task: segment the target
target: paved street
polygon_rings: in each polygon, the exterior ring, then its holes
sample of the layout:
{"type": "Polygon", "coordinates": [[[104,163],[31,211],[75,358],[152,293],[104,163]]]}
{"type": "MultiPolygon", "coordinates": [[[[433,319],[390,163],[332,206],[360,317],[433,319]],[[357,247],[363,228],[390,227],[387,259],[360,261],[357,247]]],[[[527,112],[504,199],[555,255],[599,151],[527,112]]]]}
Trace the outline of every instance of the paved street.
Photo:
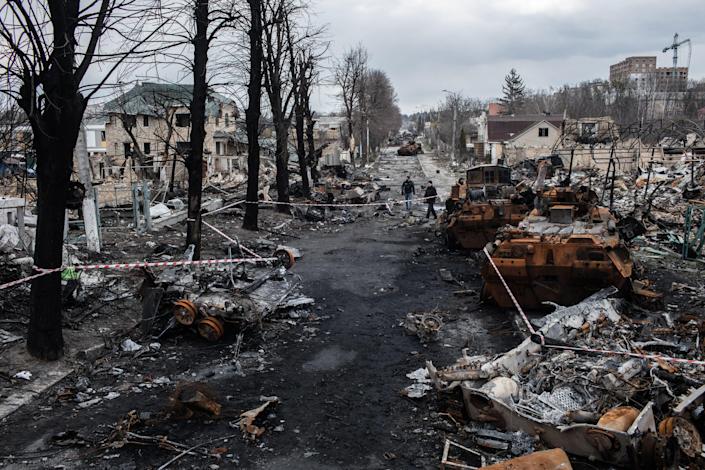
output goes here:
{"type": "MultiPolygon", "coordinates": [[[[440,280],[438,269],[448,269],[468,289],[480,289],[479,267],[475,261],[447,252],[433,234],[433,224],[407,225],[403,213],[392,216],[363,218],[336,231],[302,231],[301,238],[287,241],[301,249],[304,256],[293,271],[301,276],[304,293],[317,299],[315,317],[298,322],[282,319],[267,322],[261,332],[245,332],[245,342],[238,356],[244,371],[233,368],[233,336],[223,344],[207,345],[197,338],[177,336],[164,340],[155,360],[130,360],[119,353],[108,356],[94,371],[86,371],[94,388],[119,390],[120,396],[83,409],[57,399],[57,393],[77,379],[72,377],[37,401],[11,416],[0,428],[6,454],[41,456],[28,460],[30,468],[45,468],[70,462],[66,468],[146,468],[166,463],[175,453],[152,446],[100,450],[99,441],[108,438],[116,422],[131,410],[146,416],[156,416],[168,407],[173,385],[156,385],[148,389],[129,385],[109,371],[118,368],[138,380],[167,376],[173,383],[187,378],[201,381],[214,391],[224,407],[220,419],[157,420],[142,422],[133,432],[145,435],[168,435],[170,440],[191,445],[234,434],[238,435],[212,447],[227,447],[219,464],[224,468],[285,469],[331,469],[436,468],[447,422],[438,416],[440,403],[432,396],[417,401],[402,397],[399,391],[413,382],[405,376],[431,360],[440,364],[453,361],[466,346],[471,353],[501,351],[517,342],[510,319],[504,312],[478,304],[477,298],[453,296],[459,285],[440,280]],[[231,425],[241,412],[259,405],[259,397],[275,395],[281,400],[264,425],[267,431],[256,444],[247,443],[231,425]],[[422,344],[416,336],[408,336],[400,326],[407,313],[436,310],[444,312],[444,324],[437,342],[422,344]],[[51,444],[61,432],[80,435],[90,446],[57,447],[51,444]],[[20,426],[30,432],[17,433],[20,426]]],[[[425,176],[416,157],[399,158],[390,154],[379,160],[377,173],[393,190],[408,173],[419,181],[425,176]]],[[[214,459],[186,455],[169,468],[207,468],[214,459]]],[[[238,223],[220,215],[212,223],[239,236],[238,223]]],[[[222,240],[207,239],[208,250],[213,250],[222,240]]]]}

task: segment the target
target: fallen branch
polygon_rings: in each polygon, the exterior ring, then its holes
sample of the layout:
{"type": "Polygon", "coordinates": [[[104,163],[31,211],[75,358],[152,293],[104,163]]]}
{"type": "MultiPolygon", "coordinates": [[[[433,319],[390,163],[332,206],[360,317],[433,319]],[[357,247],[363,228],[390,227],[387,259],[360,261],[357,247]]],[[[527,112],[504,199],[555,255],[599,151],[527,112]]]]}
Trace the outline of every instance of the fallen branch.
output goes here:
{"type": "Polygon", "coordinates": [[[231,439],[239,436],[239,434],[234,434],[228,436],[217,438],[204,442],[191,447],[185,450],[158,468],[158,470],[163,470],[173,463],[180,459],[184,456],[190,453],[194,450],[200,447],[216,442],[231,439]]]}

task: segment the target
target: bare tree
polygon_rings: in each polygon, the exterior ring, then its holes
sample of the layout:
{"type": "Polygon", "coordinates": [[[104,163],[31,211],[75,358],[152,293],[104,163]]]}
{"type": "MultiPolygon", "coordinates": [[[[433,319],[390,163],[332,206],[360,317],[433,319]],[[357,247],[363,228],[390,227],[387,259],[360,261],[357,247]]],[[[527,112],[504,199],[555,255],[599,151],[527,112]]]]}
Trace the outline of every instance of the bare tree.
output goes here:
{"type": "MultiPolygon", "coordinates": [[[[265,0],[262,13],[263,21],[263,57],[264,87],[267,93],[276,135],[276,148],[275,152],[276,166],[276,183],[279,203],[289,203],[288,142],[288,135],[291,119],[291,105],[294,87],[290,79],[290,74],[288,69],[290,49],[288,39],[289,32],[285,22],[300,6],[289,0],[265,0]]],[[[289,207],[283,204],[278,206],[279,211],[287,212],[289,207]]]]}
{"type": "Polygon", "coordinates": [[[173,63],[180,64],[192,72],[193,86],[189,105],[190,117],[190,143],[186,158],[186,167],[188,175],[188,207],[186,244],[194,246],[194,259],[200,259],[201,245],[201,212],[204,158],[204,145],[206,137],[206,102],[214,86],[212,82],[215,74],[209,73],[208,63],[215,50],[230,42],[230,37],[227,32],[241,23],[242,17],[239,12],[240,6],[236,0],[182,0],[172,2],[162,7],[171,21],[170,28],[162,37],[170,46],[164,57],[173,63]]]}
{"type": "Polygon", "coordinates": [[[359,109],[359,99],[361,96],[361,89],[367,67],[368,54],[366,49],[360,44],[344,53],[341,59],[336,62],[334,66],[334,80],[339,89],[339,96],[342,101],[348,128],[347,149],[350,150],[352,162],[354,167],[354,150],[351,146],[351,138],[354,134],[355,121],[354,123],[355,112],[359,109]]]}
{"type": "MultiPolygon", "coordinates": [[[[320,60],[328,47],[328,43],[317,40],[320,32],[311,36],[308,41],[302,41],[298,46],[290,44],[293,52],[290,57],[290,68],[294,85],[294,119],[297,149],[299,157],[299,169],[301,174],[303,190],[305,197],[310,197],[309,169],[311,162],[307,153],[307,147],[306,120],[312,121],[313,113],[311,106],[311,95],[319,75],[320,60]]],[[[315,146],[315,142],[309,141],[308,146],[315,146]]],[[[311,123],[311,139],[313,139],[313,127],[311,123]]]]}
{"type": "MultiPolygon", "coordinates": [[[[129,58],[149,51],[146,42],[154,33],[145,34],[144,26],[156,6],[155,2],[144,0],[45,0],[11,1],[0,6],[0,66],[11,85],[1,91],[12,97],[26,113],[33,132],[33,144],[37,157],[38,216],[34,264],[43,269],[55,269],[61,267],[64,219],[68,185],[72,167],[74,149],[84,111],[89,100],[107,81],[112,72],[129,58]],[[96,83],[91,85],[83,83],[91,66],[99,63],[106,74],[96,83]],[[108,51],[115,42],[126,45],[119,51],[108,51]],[[113,41],[100,41],[104,34],[111,34],[113,41]]],[[[61,295],[60,272],[38,277],[32,284],[31,314],[27,342],[29,352],[40,359],[55,360],[63,354],[63,340],[61,328],[61,295]]]]}
{"type": "Polygon", "coordinates": [[[364,97],[360,99],[365,105],[359,112],[359,121],[365,120],[365,127],[360,126],[360,139],[363,139],[363,131],[369,126],[370,148],[376,149],[392,135],[399,131],[402,121],[401,113],[397,103],[397,96],[391,81],[385,72],[375,69],[371,69],[366,72],[364,80],[364,97]]]}
{"type": "Polygon", "coordinates": [[[456,146],[456,151],[460,142],[459,137],[459,130],[464,129],[470,129],[474,127],[471,123],[471,118],[479,116],[485,108],[485,104],[481,101],[477,99],[465,96],[460,92],[451,92],[446,94],[445,98],[438,106],[438,112],[434,117],[437,121],[436,127],[437,131],[437,137],[442,141],[450,145],[456,146]],[[455,117],[456,123],[456,131],[455,140],[453,140],[453,122],[455,117]]]}
{"type": "Polygon", "coordinates": [[[262,19],[262,0],[248,0],[250,18],[249,41],[249,70],[248,93],[248,106],[246,112],[246,124],[248,140],[248,166],[247,201],[243,225],[244,229],[257,230],[258,226],[258,198],[260,157],[259,134],[259,124],[261,113],[262,81],[263,77],[262,63],[263,55],[262,36],[263,32],[262,19]]]}
{"type": "Polygon", "coordinates": [[[305,118],[307,101],[310,106],[310,77],[312,73],[313,61],[308,50],[301,50],[295,55],[292,54],[291,62],[292,78],[295,84],[294,101],[294,120],[299,168],[302,180],[302,189],[305,197],[310,197],[310,186],[307,157],[306,152],[305,127],[305,118]]]}
{"type": "Polygon", "coordinates": [[[289,134],[294,106],[294,95],[297,89],[296,55],[301,46],[314,39],[321,32],[310,27],[306,15],[307,4],[299,0],[265,0],[262,13],[263,33],[263,55],[264,87],[267,93],[276,135],[276,178],[278,197],[278,202],[283,203],[277,207],[282,212],[288,212],[289,194],[289,174],[288,169],[289,153],[288,148],[289,134]]]}

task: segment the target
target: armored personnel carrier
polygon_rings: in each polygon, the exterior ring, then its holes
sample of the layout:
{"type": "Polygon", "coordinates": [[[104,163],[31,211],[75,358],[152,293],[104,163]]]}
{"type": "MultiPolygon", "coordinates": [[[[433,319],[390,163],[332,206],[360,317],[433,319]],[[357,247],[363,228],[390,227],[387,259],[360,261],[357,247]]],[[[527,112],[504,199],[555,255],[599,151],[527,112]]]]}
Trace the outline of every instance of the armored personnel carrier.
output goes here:
{"type": "Polygon", "coordinates": [[[446,201],[446,212],[440,222],[449,248],[459,247],[468,250],[478,250],[495,239],[497,230],[504,225],[516,225],[523,219],[530,208],[521,195],[517,194],[511,180],[511,168],[500,165],[479,165],[467,170],[465,183],[453,185],[450,198],[446,201]]]}
{"type": "MultiPolygon", "coordinates": [[[[576,304],[588,296],[608,286],[614,286],[621,290],[629,289],[633,265],[618,229],[616,220],[607,208],[574,204],[554,204],[542,212],[538,207],[516,227],[501,231],[490,252],[492,260],[521,306],[530,309],[540,309],[545,301],[566,306],[576,304]]],[[[513,308],[513,302],[491,263],[487,262],[482,271],[484,285],[482,294],[484,298],[491,298],[502,308],[513,308]]]]}

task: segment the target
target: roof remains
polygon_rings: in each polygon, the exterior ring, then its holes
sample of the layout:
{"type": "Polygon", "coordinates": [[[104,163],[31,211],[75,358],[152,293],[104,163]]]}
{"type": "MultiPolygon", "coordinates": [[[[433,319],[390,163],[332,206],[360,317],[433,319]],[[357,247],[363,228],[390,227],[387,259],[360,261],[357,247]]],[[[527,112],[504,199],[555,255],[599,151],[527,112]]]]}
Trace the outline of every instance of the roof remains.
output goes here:
{"type": "Polygon", "coordinates": [[[528,129],[536,124],[545,121],[560,130],[563,122],[563,117],[550,115],[537,114],[535,115],[488,116],[487,121],[488,141],[493,142],[499,142],[511,140],[524,132],[528,129]]]}
{"type": "MultiPolygon", "coordinates": [[[[105,104],[104,109],[106,113],[124,113],[130,115],[145,115],[158,117],[163,114],[163,108],[184,107],[189,107],[193,91],[193,85],[187,84],[174,84],[145,82],[136,85],[130,90],[105,104]]],[[[237,115],[237,108],[234,101],[219,93],[209,90],[206,106],[206,117],[217,116],[221,105],[230,105],[235,106],[237,115]]]]}

